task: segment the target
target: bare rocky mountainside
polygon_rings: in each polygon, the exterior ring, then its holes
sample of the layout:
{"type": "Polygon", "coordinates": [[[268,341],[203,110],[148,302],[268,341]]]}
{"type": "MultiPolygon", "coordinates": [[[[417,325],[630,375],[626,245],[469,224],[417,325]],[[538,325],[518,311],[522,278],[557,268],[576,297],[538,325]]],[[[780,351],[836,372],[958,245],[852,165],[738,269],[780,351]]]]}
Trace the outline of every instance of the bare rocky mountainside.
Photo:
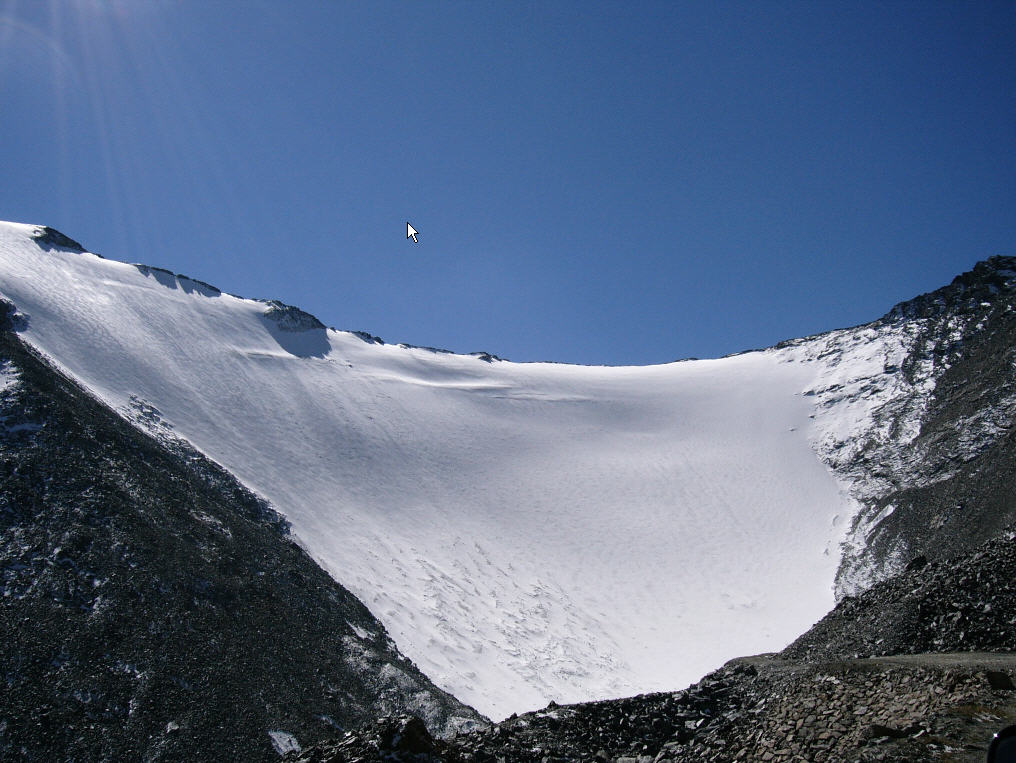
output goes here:
{"type": "Polygon", "coordinates": [[[875,331],[889,329],[909,338],[905,360],[892,370],[911,391],[876,414],[877,426],[865,437],[845,448],[846,458],[827,453],[826,461],[850,482],[862,506],[856,517],[837,579],[839,594],[857,594],[874,582],[899,572],[916,558],[945,559],[967,552],[987,539],[998,537],[1016,518],[1016,498],[1012,487],[1016,469],[1013,458],[1013,424],[1016,417],[1016,258],[998,256],[980,263],[945,287],[899,305],[871,326],[875,331]]]}
{"type": "Polygon", "coordinates": [[[9,306],[1,304],[5,326],[0,334],[0,658],[0,760],[276,760],[299,741],[322,739],[386,713],[414,713],[440,733],[483,721],[477,713],[439,690],[398,652],[383,627],[355,597],[336,583],[288,537],[285,521],[226,472],[184,445],[170,448],[126,422],[34,355],[10,330],[9,306]]]}

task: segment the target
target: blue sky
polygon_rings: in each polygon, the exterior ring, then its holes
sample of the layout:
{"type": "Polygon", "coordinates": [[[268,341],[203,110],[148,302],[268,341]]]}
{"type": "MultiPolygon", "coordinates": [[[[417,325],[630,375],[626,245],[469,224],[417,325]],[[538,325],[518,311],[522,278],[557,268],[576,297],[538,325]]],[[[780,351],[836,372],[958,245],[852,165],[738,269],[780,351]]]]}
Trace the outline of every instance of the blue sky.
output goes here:
{"type": "Polygon", "coordinates": [[[633,364],[716,356],[876,318],[898,301],[938,287],[990,254],[1016,253],[1016,2],[676,2],[654,3],[338,2],[295,0],[0,0],[0,218],[51,225],[109,257],[167,267],[244,296],[280,298],[338,328],[370,331],[388,341],[492,352],[516,360],[633,364]],[[418,245],[405,239],[407,220],[420,232],[418,245]]]}

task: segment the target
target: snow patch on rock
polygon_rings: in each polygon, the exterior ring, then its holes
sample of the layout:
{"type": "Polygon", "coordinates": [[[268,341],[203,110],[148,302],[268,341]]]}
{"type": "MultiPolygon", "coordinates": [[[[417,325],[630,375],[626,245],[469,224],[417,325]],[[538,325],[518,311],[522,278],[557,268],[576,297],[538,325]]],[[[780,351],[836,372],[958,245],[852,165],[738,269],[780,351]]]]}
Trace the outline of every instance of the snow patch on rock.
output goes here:
{"type": "Polygon", "coordinates": [[[273,747],[280,756],[284,756],[291,752],[299,753],[303,750],[295,736],[285,731],[277,730],[272,730],[267,732],[273,747]]]}

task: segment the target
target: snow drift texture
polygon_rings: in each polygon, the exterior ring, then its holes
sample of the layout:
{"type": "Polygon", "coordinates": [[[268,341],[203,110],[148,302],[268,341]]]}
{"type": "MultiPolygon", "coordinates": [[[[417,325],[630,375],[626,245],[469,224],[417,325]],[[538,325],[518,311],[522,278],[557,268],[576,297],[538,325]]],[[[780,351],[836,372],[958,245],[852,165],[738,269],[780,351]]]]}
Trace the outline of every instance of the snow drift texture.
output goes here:
{"type": "Polygon", "coordinates": [[[889,368],[906,349],[906,337],[890,327],[847,330],[773,349],[724,358],[646,367],[585,367],[507,362],[376,343],[363,335],[326,329],[311,316],[279,303],[242,299],[166,271],[101,259],[34,226],[3,224],[0,228],[0,292],[20,310],[21,336],[115,409],[160,436],[184,438],[265,498],[291,522],[296,537],[332,576],[355,593],[386,625],[402,650],[441,686],[493,718],[557,702],[587,700],[684,686],[733,656],[781,649],[831,608],[840,541],[857,507],[852,489],[826,466],[855,434],[873,428],[873,412],[903,394],[889,368]]]}

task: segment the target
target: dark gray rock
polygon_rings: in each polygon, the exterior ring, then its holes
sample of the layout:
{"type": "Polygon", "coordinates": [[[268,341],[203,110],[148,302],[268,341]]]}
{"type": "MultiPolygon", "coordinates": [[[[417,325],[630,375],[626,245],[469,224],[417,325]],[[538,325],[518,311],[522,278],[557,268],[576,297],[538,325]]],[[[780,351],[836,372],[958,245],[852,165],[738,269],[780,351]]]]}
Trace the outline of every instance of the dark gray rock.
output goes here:
{"type": "Polygon", "coordinates": [[[79,253],[82,253],[86,251],[82,245],[58,231],[47,226],[40,226],[33,235],[33,240],[42,248],[47,251],[58,248],[79,253]]]}
{"type": "Polygon", "coordinates": [[[281,331],[298,332],[319,329],[326,329],[325,325],[314,316],[294,306],[288,305],[276,300],[259,300],[267,304],[264,314],[265,318],[273,322],[281,331]]]}

